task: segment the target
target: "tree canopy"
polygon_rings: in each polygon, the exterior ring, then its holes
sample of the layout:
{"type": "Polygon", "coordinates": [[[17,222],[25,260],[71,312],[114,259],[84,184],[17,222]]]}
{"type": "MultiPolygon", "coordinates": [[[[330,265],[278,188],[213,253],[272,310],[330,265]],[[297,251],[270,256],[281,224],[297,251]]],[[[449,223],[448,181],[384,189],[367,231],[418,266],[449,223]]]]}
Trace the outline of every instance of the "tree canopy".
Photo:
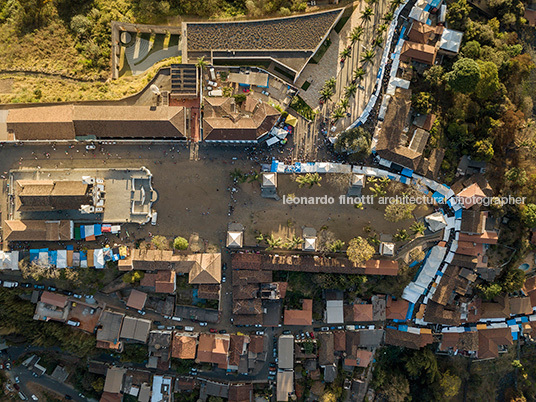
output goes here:
{"type": "Polygon", "coordinates": [[[375,252],[374,247],[366,240],[359,236],[350,240],[347,250],[347,255],[350,261],[356,264],[360,264],[367,261],[372,258],[375,252]]]}
{"type": "Polygon", "coordinates": [[[454,63],[452,71],[446,74],[447,83],[452,90],[466,94],[474,92],[480,80],[481,73],[479,65],[475,60],[468,58],[461,58],[454,63]]]}

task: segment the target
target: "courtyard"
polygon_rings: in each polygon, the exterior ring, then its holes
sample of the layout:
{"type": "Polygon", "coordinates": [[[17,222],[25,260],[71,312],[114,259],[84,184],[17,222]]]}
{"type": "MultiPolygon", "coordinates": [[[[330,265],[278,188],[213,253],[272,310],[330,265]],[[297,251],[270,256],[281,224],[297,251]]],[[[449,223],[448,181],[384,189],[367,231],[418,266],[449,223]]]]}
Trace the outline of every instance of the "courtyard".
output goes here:
{"type": "MultiPolygon", "coordinates": [[[[278,193],[281,197],[290,195],[314,197],[331,196],[337,201],[331,205],[289,205],[280,200],[265,199],[260,196],[260,185],[258,181],[239,183],[233,183],[230,173],[237,169],[245,174],[260,173],[261,162],[267,162],[269,155],[261,159],[239,147],[219,147],[201,146],[197,151],[195,160],[191,160],[189,145],[175,143],[152,145],[104,145],[93,151],[87,151],[83,145],[40,146],[26,145],[2,150],[4,156],[0,162],[0,173],[22,166],[39,170],[79,168],[89,169],[100,168],[138,168],[145,165],[153,175],[153,187],[158,194],[158,199],[152,206],[159,213],[156,225],[124,224],[120,238],[122,242],[142,241],[156,235],[189,237],[193,233],[197,233],[206,246],[224,247],[228,222],[238,222],[245,226],[245,245],[254,246],[256,234],[272,235],[285,241],[293,236],[302,237],[302,227],[329,230],[336,238],[346,242],[358,235],[380,239],[384,235],[391,238],[400,228],[408,230],[415,219],[408,219],[395,223],[384,220],[384,205],[364,205],[362,210],[352,205],[340,205],[338,199],[347,192],[346,178],[336,178],[334,174],[322,174],[321,186],[299,188],[292,175],[279,175],[278,193]]],[[[1,212],[7,211],[7,181],[3,180],[1,212]]],[[[419,209],[414,210],[414,216],[424,216],[428,211],[419,209]]],[[[370,194],[367,184],[363,194],[370,194]]]]}

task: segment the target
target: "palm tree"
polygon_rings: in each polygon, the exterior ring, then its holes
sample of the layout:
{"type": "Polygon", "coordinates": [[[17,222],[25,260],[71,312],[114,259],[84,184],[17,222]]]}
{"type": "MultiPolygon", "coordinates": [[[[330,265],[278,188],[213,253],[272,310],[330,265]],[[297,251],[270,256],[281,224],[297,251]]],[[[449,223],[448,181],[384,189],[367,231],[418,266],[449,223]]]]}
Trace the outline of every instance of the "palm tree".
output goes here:
{"type": "Polygon", "coordinates": [[[240,169],[236,168],[230,173],[230,175],[231,179],[235,182],[237,182],[241,181],[244,177],[244,175],[240,169]]]}
{"type": "Polygon", "coordinates": [[[387,22],[391,22],[393,20],[394,16],[393,12],[390,11],[388,12],[384,15],[383,20],[387,22]]]}
{"type": "Polygon", "coordinates": [[[304,241],[303,239],[295,235],[294,234],[292,238],[288,238],[287,241],[286,245],[288,249],[296,249],[300,247],[300,246],[304,241]]]}
{"type": "Polygon", "coordinates": [[[384,40],[382,36],[378,36],[373,42],[373,48],[382,48],[383,46],[384,40]]]}
{"type": "Polygon", "coordinates": [[[351,53],[351,48],[348,47],[344,49],[340,54],[341,59],[345,60],[345,59],[349,57],[351,53]]]}
{"type": "Polygon", "coordinates": [[[362,68],[357,68],[353,73],[353,77],[354,81],[361,81],[364,76],[366,75],[366,71],[362,68]]]}
{"type": "Polygon", "coordinates": [[[356,94],[357,88],[356,84],[352,83],[345,88],[345,97],[348,99],[356,94]]]}
{"type": "Polygon", "coordinates": [[[415,221],[410,227],[414,234],[420,233],[418,234],[424,234],[426,228],[423,222],[415,221]]]}
{"type": "Polygon", "coordinates": [[[208,63],[205,59],[205,56],[199,57],[196,63],[196,67],[200,69],[201,69],[202,72],[204,68],[205,67],[209,64],[208,63]]]}
{"type": "Polygon", "coordinates": [[[361,19],[365,22],[369,22],[374,14],[373,9],[370,7],[366,7],[365,10],[362,11],[361,15],[361,19]]]}
{"type": "Polygon", "coordinates": [[[375,52],[371,49],[367,50],[366,50],[361,59],[361,62],[364,64],[371,62],[374,58],[375,56],[375,52]]]}
{"type": "Polygon", "coordinates": [[[391,0],[391,9],[394,10],[398,7],[404,3],[404,0],[391,0]]]}
{"type": "Polygon", "coordinates": [[[377,34],[380,35],[387,30],[387,25],[385,24],[381,24],[377,29],[377,34]]]}
{"type": "Polygon", "coordinates": [[[272,233],[269,237],[265,238],[265,240],[268,245],[268,249],[281,248],[282,243],[282,239],[280,238],[275,238],[273,234],[272,233]]]}
{"type": "Polygon", "coordinates": [[[265,236],[261,233],[260,233],[255,237],[257,244],[259,244],[264,241],[265,241],[265,236]]]}
{"type": "Polygon", "coordinates": [[[249,175],[248,180],[249,183],[258,182],[260,182],[261,178],[260,174],[257,172],[253,172],[253,173],[249,175]]]}
{"type": "Polygon", "coordinates": [[[362,27],[359,26],[354,28],[349,36],[350,41],[351,39],[351,44],[353,45],[358,41],[360,40],[362,35],[363,35],[364,30],[363,27],[362,27]]]}
{"type": "Polygon", "coordinates": [[[345,116],[345,112],[339,108],[335,110],[334,110],[331,116],[331,119],[335,122],[339,120],[341,118],[345,116]]]}
{"type": "Polygon", "coordinates": [[[343,110],[345,112],[349,105],[349,100],[346,98],[342,98],[339,102],[339,108],[343,110]]]}
{"type": "Polygon", "coordinates": [[[336,86],[336,81],[335,77],[332,77],[325,81],[323,88],[327,88],[333,91],[335,90],[336,86]]]}
{"type": "Polygon", "coordinates": [[[323,88],[320,92],[320,101],[324,103],[330,100],[331,100],[332,97],[334,93],[333,92],[333,91],[327,88],[323,88]]]}

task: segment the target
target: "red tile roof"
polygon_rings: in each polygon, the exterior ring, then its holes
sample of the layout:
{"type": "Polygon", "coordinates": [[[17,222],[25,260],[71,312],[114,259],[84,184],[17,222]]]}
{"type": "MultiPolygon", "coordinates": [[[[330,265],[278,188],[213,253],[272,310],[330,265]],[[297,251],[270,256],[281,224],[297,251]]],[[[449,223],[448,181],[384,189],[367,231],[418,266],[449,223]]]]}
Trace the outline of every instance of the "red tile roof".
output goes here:
{"type": "Polygon", "coordinates": [[[284,325],[296,325],[307,326],[312,325],[312,306],[313,302],[312,299],[304,299],[302,303],[302,310],[284,310],[284,325]]]}

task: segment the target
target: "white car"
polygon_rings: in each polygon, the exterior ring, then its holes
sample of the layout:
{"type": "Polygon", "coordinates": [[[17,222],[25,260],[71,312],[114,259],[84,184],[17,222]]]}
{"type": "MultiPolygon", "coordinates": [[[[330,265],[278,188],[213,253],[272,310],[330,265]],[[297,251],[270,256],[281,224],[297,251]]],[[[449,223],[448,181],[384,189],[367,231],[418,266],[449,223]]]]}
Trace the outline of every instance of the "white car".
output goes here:
{"type": "Polygon", "coordinates": [[[208,81],[208,85],[213,87],[217,87],[218,86],[217,82],[212,81],[208,81]]]}
{"type": "Polygon", "coordinates": [[[33,394],[31,396],[32,400],[37,401],[39,400],[37,396],[33,394]]]}
{"type": "Polygon", "coordinates": [[[265,90],[262,90],[261,93],[266,96],[270,96],[270,93],[265,90]]]}
{"type": "Polygon", "coordinates": [[[96,148],[97,147],[93,144],[89,144],[85,147],[87,151],[91,150],[95,150],[96,148]]]}
{"type": "Polygon", "coordinates": [[[208,324],[207,322],[200,322],[199,325],[204,327],[205,326],[209,325],[208,324]]]}

